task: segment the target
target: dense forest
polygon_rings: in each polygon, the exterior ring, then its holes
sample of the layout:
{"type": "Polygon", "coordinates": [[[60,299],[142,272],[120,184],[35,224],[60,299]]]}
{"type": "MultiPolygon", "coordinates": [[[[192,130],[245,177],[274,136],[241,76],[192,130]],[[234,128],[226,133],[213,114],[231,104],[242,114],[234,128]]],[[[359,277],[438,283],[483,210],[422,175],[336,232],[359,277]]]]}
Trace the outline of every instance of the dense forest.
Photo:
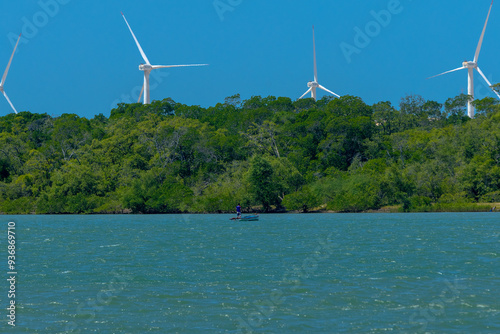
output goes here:
{"type": "Polygon", "coordinates": [[[479,204],[500,202],[500,106],[495,98],[475,100],[477,111],[475,120],[466,117],[467,94],[451,98],[443,104],[412,95],[404,97],[397,107],[386,101],[369,106],[357,97],[292,100],[284,97],[254,97],[243,101],[236,94],[213,107],[188,106],[167,99],[149,104],[121,104],[111,111],[109,119],[101,114],[90,120],[70,113],[55,117],[27,112],[0,117],[0,212],[13,214],[106,213],[133,213],[234,212],[237,203],[241,203],[244,211],[327,210],[342,212],[357,212],[391,207],[401,211],[457,211],[488,210],[495,205],[479,204]]]}

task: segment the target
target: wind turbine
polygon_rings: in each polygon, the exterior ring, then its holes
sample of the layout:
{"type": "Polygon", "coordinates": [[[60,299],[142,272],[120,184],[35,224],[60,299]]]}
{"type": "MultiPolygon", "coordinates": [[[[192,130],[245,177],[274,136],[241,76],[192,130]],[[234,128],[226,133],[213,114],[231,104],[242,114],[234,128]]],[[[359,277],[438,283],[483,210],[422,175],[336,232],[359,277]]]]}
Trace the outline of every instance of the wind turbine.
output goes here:
{"type": "MultiPolygon", "coordinates": [[[[150,90],[149,77],[152,70],[162,68],[184,67],[201,66],[205,66],[209,64],[201,64],[179,65],[151,65],[147,57],[139,43],[122,11],[122,15],[134,39],[143,59],[145,60],[145,64],[139,64],[139,70],[144,71],[144,82],[143,86],[144,96],[144,104],[150,104],[150,90]]],[[[140,101],[140,95],[139,98],[140,101]]]]}
{"type": "MultiPolygon", "coordinates": [[[[476,69],[486,82],[491,89],[492,85],[484,74],[478,66],[478,60],[482,45],[484,36],[493,4],[493,0],[492,0],[486,20],[479,42],[476,49],[475,55],[473,61],[464,61],[461,67],[433,76],[428,79],[464,69],[468,69],[468,93],[472,98],[468,101],[467,110],[469,118],[474,118],[475,111],[475,107],[472,103],[474,99],[474,69],[476,69]]],[[[493,92],[500,98],[500,94],[492,88],[493,92]]]]}
{"type": "Polygon", "coordinates": [[[2,92],[8,102],[16,114],[18,113],[14,106],[8,97],[4,89],[4,84],[6,80],[11,63],[17,47],[20,39],[21,38],[21,34],[20,34],[17,41],[12,54],[9,61],[0,83],[0,92],[2,92]]]}
{"type": "Polygon", "coordinates": [[[309,88],[299,99],[301,99],[310,92],[311,92],[311,96],[316,102],[317,98],[317,88],[319,88],[337,97],[341,97],[339,95],[329,90],[323,86],[318,83],[317,69],[316,54],[315,46],[315,42],[314,25],[313,28],[313,43],[314,65],[314,81],[306,83],[309,88]]]}

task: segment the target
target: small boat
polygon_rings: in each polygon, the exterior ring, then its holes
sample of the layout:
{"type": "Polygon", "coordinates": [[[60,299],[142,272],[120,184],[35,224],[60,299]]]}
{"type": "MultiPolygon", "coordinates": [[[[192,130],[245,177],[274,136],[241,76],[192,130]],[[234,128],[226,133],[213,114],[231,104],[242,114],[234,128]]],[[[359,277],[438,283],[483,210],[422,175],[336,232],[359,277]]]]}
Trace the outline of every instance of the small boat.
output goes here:
{"type": "Polygon", "coordinates": [[[257,221],[259,220],[259,216],[257,215],[249,215],[251,216],[235,217],[229,219],[231,220],[248,221],[257,221]]]}

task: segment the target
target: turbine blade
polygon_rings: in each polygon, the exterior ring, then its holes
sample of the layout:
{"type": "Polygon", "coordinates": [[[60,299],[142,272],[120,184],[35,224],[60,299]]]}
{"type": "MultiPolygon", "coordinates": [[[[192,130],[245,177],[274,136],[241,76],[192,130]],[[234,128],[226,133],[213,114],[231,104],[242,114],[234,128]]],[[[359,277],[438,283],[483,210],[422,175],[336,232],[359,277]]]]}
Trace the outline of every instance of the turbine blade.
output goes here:
{"type": "Polygon", "coordinates": [[[474,62],[477,63],[479,55],[482,45],[485,32],[488,22],[492,7],[493,3],[493,0],[492,1],[489,10],[484,27],[475,53],[474,60],[474,62]]]}
{"type": "Polygon", "coordinates": [[[308,89],[299,99],[301,99],[305,96],[312,91],[312,87],[308,89]]]}
{"type": "Polygon", "coordinates": [[[445,74],[460,70],[467,68],[463,66],[462,67],[452,70],[446,72],[433,76],[426,78],[429,79],[434,78],[445,74]]]}
{"type": "Polygon", "coordinates": [[[146,64],[150,65],[150,63],[147,57],[139,43],[128,22],[125,17],[123,13],[123,12],[121,13],[132,35],[142,56],[146,64]]]}
{"type": "Polygon", "coordinates": [[[140,103],[141,98],[144,91],[144,84],[143,84],[139,97],[137,103],[140,103]]]}
{"type": "Polygon", "coordinates": [[[323,90],[330,93],[331,94],[335,96],[340,98],[340,95],[337,94],[325,88],[324,86],[320,85],[318,87],[323,90]]]}
{"type": "Polygon", "coordinates": [[[183,67],[188,67],[203,66],[207,66],[210,64],[191,64],[187,65],[153,65],[152,67],[153,69],[166,68],[183,67]]]}
{"type": "Polygon", "coordinates": [[[492,88],[492,84],[490,82],[484,74],[479,67],[476,68],[477,70],[486,82],[488,85],[492,90],[498,97],[500,100],[500,95],[497,91],[492,88]]]}
{"type": "Polygon", "coordinates": [[[16,114],[18,113],[14,106],[8,97],[5,91],[3,91],[3,94],[10,105],[12,109],[13,109],[16,114]]]}
{"type": "Polygon", "coordinates": [[[313,46],[314,64],[314,81],[317,82],[318,82],[317,69],[316,53],[315,44],[315,40],[314,25],[313,28],[313,46]]]}
{"type": "Polygon", "coordinates": [[[12,61],[21,36],[21,34],[20,34],[17,41],[12,54],[9,61],[5,71],[2,78],[0,85],[2,88],[4,84],[12,61]]]}

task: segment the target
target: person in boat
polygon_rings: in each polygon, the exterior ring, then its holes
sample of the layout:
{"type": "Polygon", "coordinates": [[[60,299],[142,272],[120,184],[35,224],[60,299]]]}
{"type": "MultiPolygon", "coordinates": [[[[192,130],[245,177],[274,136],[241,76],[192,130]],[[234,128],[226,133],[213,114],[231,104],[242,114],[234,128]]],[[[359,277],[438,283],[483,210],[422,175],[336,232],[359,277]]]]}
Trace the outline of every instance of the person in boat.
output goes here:
{"type": "Polygon", "coordinates": [[[238,203],[236,207],[237,218],[241,218],[241,207],[239,203],[238,203]]]}

